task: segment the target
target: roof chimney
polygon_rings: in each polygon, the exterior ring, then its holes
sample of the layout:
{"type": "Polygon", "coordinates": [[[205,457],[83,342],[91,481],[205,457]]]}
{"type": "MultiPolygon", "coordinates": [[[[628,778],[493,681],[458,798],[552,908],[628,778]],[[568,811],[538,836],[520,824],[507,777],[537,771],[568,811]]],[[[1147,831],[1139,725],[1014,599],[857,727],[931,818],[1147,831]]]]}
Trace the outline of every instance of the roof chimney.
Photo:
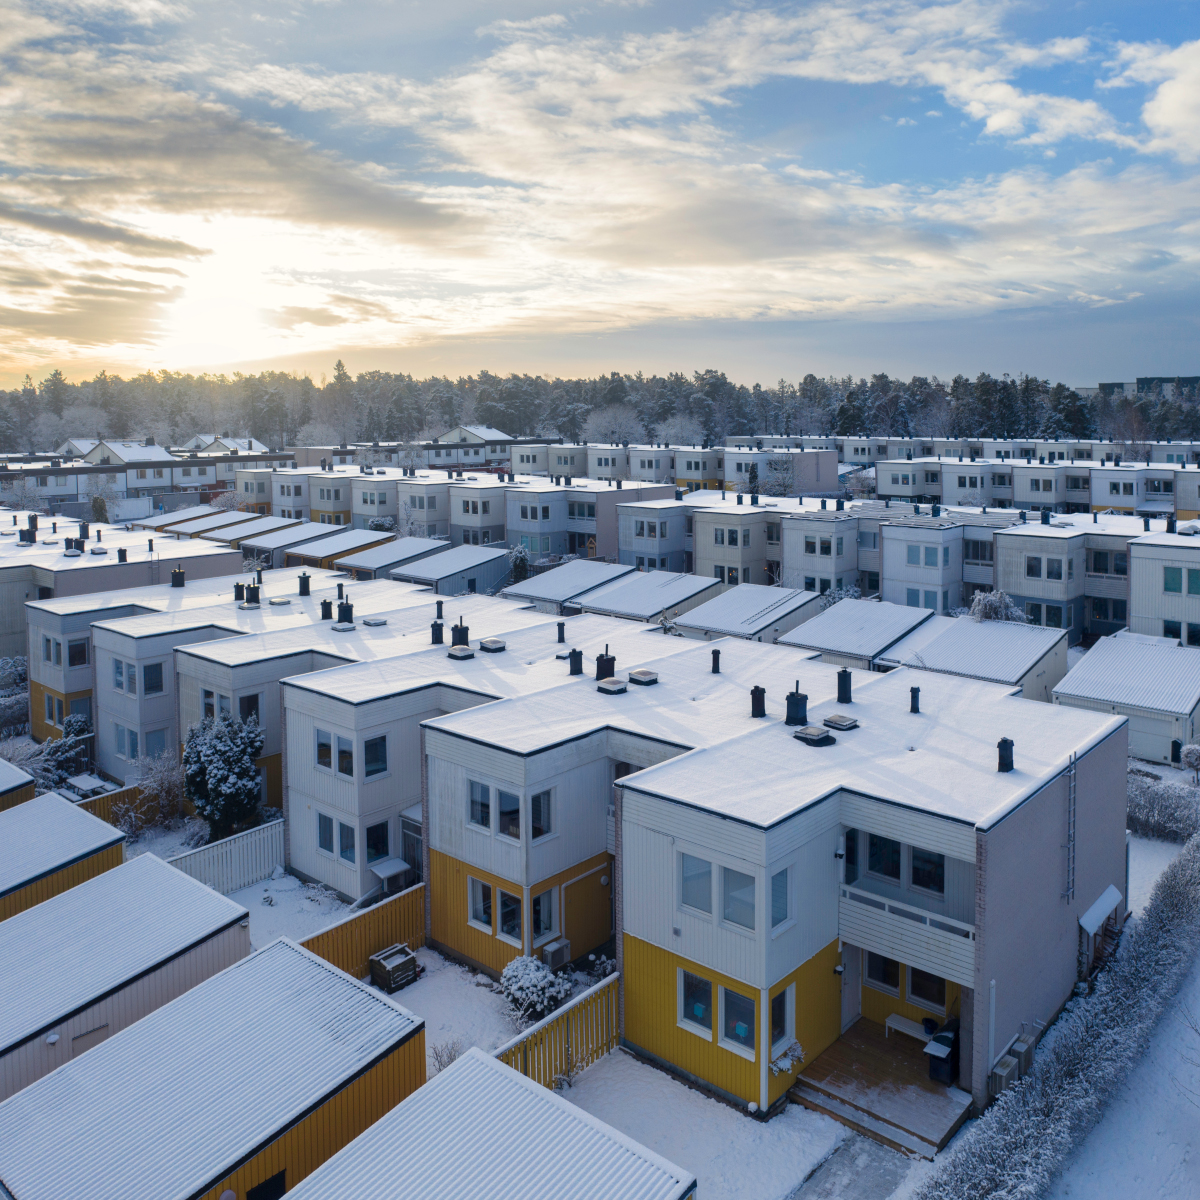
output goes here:
{"type": "Polygon", "coordinates": [[[1149,517],[1143,517],[1143,523],[1144,531],[1150,531],[1150,521],[1149,517]]]}
{"type": "Polygon", "coordinates": [[[245,585],[240,582],[236,582],[234,586],[234,596],[235,602],[243,602],[245,599],[245,585]]]}
{"type": "Polygon", "coordinates": [[[807,724],[807,695],[799,692],[799,683],[797,679],[795,690],[786,696],[787,711],[785,720],[785,724],[791,726],[802,726],[807,724]]]}
{"type": "Polygon", "coordinates": [[[573,676],[583,674],[583,655],[581,650],[577,649],[572,649],[569,653],[569,674],[573,676]]]}
{"type": "Polygon", "coordinates": [[[252,583],[246,585],[245,594],[245,603],[248,605],[256,605],[260,603],[260,590],[258,585],[252,583]]]}
{"type": "Polygon", "coordinates": [[[559,621],[557,624],[557,642],[560,644],[565,644],[565,621],[559,621]]]}
{"type": "Polygon", "coordinates": [[[915,686],[910,688],[910,712],[916,714],[920,713],[919,702],[920,688],[915,686]]]}
{"type": "Polygon", "coordinates": [[[469,628],[464,624],[460,615],[459,622],[451,627],[451,646],[469,646],[469,628]]]}
{"type": "Polygon", "coordinates": [[[1173,515],[1169,515],[1166,519],[1166,532],[1174,534],[1176,531],[1176,519],[1173,515]]]}
{"type": "Polygon", "coordinates": [[[310,577],[307,572],[303,572],[298,576],[299,592],[300,596],[305,597],[310,595],[310,577]]]}
{"type": "Polygon", "coordinates": [[[353,606],[351,602],[344,600],[338,604],[338,624],[353,624],[353,606]]]}
{"type": "Polygon", "coordinates": [[[743,495],[740,493],[737,494],[736,502],[739,506],[743,504],[743,495]]]}
{"type": "Polygon", "coordinates": [[[154,546],[153,545],[153,538],[148,538],[148,552],[153,553],[154,546]]]}
{"type": "Polygon", "coordinates": [[[341,581],[337,585],[337,597],[339,601],[344,599],[344,585],[341,581]]]}
{"type": "Polygon", "coordinates": [[[615,656],[608,654],[608,645],[606,645],[604,653],[596,656],[596,673],[595,678],[597,682],[615,677],[615,656]]]}
{"type": "Polygon", "coordinates": [[[765,688],[755,685],[751,690],[751,718],[758,718],[766,716],[765,702],[765,688]]]}
{"type": "Polygon", "coordinates": [[[1043,509],[1041,513],[1041,524],[1046,525],[1050,525],[1050,511],[1047,509],[1043,509]]]}
{"type": "Polygon", "coordinates": [[[320,606],[321,614],[320,619],[323,621],[333,619],[333,613],[332,600],[324,597],[320,602],[320,606]]]}
{"type": "Polygon", "coordinates": [[[838,688],[837,701],[840,704],[848,704],[852,702],[851,695],[851,673],[849,669],[843,668],[838,671],[837,678],[837,684],[838,688]]]}
{"type": "Polygon", "coordinates": [[[171,573],[171,587],[176,588],[181,588],[185,586],[185,572],[178,563],[177,566],[171,573]]]}
{"type": "Polygon", "coordinates": [[[126,548],[118,548],[118,562],[122,563],[127,562],[127,552],[126,548]]]}
{"type": "Polygon", "coordinates": [[[1008,738],[1003,738],[997,743],[998,753],[998,772],[1010,772],[1014,770],[1013,753],[1013,741],[1008,738]]]}
{"type": "Polygon", "coordinates": [[[444,600],[436,600],[436,620],[444,620],[443,609],[444,600]]]}
{"type": "Polygon", "coordinates": [[[439,619],[431,623],[431,644],[438,645],[444,644],[443,639],[443,622],[439,619]]]}
{"type": "Polygon", "coordinates": [[[720,649],[714,648],[712,651],[712,666],[711,671],[714,675],[720,673],[720,649]]]}

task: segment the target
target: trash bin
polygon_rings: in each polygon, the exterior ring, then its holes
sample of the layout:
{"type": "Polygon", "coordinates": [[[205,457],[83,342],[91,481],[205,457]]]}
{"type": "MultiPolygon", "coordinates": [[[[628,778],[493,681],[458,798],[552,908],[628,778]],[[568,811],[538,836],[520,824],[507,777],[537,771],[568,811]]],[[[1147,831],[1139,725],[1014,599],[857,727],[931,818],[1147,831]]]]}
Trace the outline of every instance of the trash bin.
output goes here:
{"type": "Polygon", "coordinates": [[[955,1086],[959,1071],[959,1019],[953,1018],[942,1026],[926,1045],[925,1052],[929,1057],[929,1075],[931,1080],[949,1086],[955,1086]]]}

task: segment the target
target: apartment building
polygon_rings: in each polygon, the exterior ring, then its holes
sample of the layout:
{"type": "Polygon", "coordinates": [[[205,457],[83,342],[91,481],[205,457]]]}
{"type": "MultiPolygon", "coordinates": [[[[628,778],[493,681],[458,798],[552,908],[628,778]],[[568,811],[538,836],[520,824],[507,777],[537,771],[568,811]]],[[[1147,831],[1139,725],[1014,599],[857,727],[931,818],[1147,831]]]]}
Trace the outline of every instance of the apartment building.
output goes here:
{"type": "Polygon", "coordinates": [[[865,592],[878,593],[880,586],[877,522],[874,532],[861,533],[862,518],[853,510],[847,511],[839,500],[836,508],[785,512],[780,519],[777,545],[780,569],[776,580],[785,586],[822,594],[845,587],[858,586],[865,592]],[[874,556],[860,573],[859,558],[860,550],[874,556]]]}
{"type": "MultiPolygon", "coordinates": [[[[1128,542],[1127,556],[1118,562],[1116,550],[1098,563],[1093,555],[1088,567],[1102,566],[1111,571],[1119,567],[1126,568],[1128,575],[1128,629],[1134,633],[1170,639],[1190,647],[1200,647],[1200,541],[1193,530],[1185,532],[1167,532],[1144,534],[1128,542]]],[[[1117,590],[1125,580],[1116,576],[1117,590]]]]}
{"type": "Polygon", "coordinates": [[[713,583],[722,592],[707,599],[701,604],[672,620],[673,631],[687,638],[707,641],[724,638],[739,638],[753,641],[773,643],[797,626],[813,618],[821,609],[820,596],[815,591],[754,584],[741,584],[736,589],[718,584],[714,578],[713,583]]]}
{"type": "Polygon", "coordinates": [[[838,459],[835,451],[788,448],[760,449],[736,445],[727,448],[723,465],[724,489],[730,491],[751,492],[764,489],[789,496],[834,491],[838,486],[838,459]]]}
{"type": "Polygon", "coordinates": [[[449,539],[452,545],[506,545],[506,515],[508,486],[500,475],[486,475],[453,482],[448,485],[449,499],[449,539]]]}

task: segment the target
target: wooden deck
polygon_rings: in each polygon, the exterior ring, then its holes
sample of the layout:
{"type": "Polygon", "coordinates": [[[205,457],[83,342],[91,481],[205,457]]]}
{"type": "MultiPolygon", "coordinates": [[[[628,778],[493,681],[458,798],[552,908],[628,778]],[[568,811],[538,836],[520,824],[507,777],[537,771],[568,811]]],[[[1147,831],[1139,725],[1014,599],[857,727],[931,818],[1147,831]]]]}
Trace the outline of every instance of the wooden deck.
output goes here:
{"type": "Polygon", "coordinates": [[[972,1098],[966,1092],[931,1081],[922,1042],[893,1030],[887,1037],[883,1026],[861,1018],[803,1071],[789,1094],[794,1101],[833,1117],[862,1133],[906,1153],[930,1159],[945,1146],[967,1117],[972,1098]]]}

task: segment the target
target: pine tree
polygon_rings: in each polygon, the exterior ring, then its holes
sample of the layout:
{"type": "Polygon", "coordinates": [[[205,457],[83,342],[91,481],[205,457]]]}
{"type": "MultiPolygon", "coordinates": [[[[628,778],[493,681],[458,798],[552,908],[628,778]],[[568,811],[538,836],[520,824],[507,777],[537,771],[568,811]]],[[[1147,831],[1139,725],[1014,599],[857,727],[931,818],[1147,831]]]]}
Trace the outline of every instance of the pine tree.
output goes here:
{"type": "Polygon", "coordinates": [[[257,823],[261,786],[256,760],[262,752],[264,736],[255,718],[243,724],[222,713],[214,718],[207,718],[189,730],[183,758],[185,788],[197,814],[209,823],[211,840],[218,840],[257,823]]]}

